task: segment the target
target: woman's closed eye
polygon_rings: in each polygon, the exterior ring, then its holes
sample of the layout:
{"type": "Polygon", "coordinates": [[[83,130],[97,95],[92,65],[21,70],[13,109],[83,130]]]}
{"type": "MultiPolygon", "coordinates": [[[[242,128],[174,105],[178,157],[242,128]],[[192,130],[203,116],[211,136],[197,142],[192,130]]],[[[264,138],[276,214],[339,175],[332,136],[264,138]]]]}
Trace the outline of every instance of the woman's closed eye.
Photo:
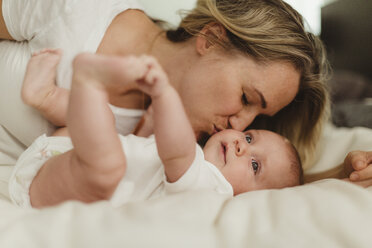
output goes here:
{"type": "Polygon", "coordinates": [[[249,102],[247,97],[245,93],[243,93],[241,98],[242,104],[246,106],[247,105],[249,105],[249,102]]]}

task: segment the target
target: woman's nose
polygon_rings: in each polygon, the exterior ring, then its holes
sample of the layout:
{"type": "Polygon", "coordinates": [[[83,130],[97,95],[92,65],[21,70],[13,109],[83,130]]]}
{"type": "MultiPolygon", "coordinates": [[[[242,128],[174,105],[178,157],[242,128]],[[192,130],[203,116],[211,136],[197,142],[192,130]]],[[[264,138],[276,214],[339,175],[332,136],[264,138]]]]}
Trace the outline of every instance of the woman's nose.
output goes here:
{"type": "Polygon", "coordinates": [[[257,115],[258,114],[248,110],[243,110],[238,113],[229,117],[229,124],[232,129],[239,131],[244,131],[253,121],[257,115]]]}

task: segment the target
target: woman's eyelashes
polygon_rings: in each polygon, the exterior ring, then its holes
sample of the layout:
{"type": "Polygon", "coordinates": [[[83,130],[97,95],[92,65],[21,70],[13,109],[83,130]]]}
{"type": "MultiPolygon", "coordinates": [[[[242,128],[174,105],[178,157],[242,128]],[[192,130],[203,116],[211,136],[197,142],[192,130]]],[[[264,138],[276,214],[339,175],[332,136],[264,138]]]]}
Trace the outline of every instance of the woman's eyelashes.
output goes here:
{"type": "Polygon", "coordinates": [[[251,135],[247,134],[246,133],[245,139],[246,137],[246,141],[250,144],[252,142],[252,138],[251,135]]]}
{"type": "Polygon", "coordinates": [[[246,106],[247,105],[249,105],[249,102],[247,97],[245,93],[243,93],[241,98],[242,104],[246,106]]]}

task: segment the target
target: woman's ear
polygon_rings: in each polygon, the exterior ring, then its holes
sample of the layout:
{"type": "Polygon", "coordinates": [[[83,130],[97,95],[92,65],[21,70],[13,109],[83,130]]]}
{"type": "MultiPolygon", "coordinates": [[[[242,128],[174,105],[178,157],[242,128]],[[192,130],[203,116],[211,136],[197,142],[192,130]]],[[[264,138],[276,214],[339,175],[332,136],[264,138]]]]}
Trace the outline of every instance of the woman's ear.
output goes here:
{"type": "Polygon", "coordinates": [[[218,41],[222,42],[226,42],[227,40],[226,29],[220,24],[215,22],[205,25],[204,27],[199,33],[196,38],[196,48],[197,52],[201,55],[205,54],[212,49],[214,49],[218,44],[219,46],[218,41]]]}

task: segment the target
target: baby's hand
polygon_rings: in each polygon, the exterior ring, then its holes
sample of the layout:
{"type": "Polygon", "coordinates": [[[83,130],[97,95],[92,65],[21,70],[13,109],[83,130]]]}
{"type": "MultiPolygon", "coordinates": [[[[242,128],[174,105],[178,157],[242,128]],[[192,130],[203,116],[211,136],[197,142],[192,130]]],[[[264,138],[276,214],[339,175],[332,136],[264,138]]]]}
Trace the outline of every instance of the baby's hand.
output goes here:
{"type": "Polygon", "coordinates": [[[157,97],[162,94],[165,88],[170,86],[167,75],[166,74],[160,65],[154,57],[146,56],[145,55],[140,57],[147,69],[147,71],[144,75],[144,77],[136,81],[140,89],[145,93],[151,96],[152,98],[157,97]]]}
{"type": "Polygon", "coordinates": [[[348,154],[344,161],[345,171],[347,171],[351,172],[349,179],[352,182],[358,185],[365,187],[371,186],[372,184],[372,151],[368,152],[362,151],[353,151],[348,154]]]}

